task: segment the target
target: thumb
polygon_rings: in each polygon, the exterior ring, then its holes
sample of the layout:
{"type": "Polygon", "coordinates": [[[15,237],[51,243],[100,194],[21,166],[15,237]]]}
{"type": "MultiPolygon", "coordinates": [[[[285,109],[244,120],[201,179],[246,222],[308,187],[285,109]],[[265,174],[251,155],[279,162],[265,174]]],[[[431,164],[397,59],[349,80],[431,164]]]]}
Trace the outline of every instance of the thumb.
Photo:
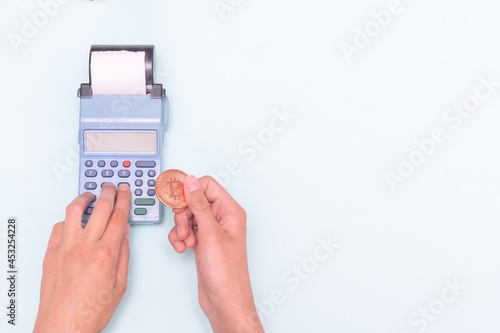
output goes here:
{"type": "Polygon", "coordinates": [[[190,175],[185,178],[184,183],[184,194],[186,199],[187,205],[193,214],[196,220],[197,224],[198,230],[202,229],[213,228],[217,223],[211,211],[210,204],[207,199],[196,177],[190,175]]]}

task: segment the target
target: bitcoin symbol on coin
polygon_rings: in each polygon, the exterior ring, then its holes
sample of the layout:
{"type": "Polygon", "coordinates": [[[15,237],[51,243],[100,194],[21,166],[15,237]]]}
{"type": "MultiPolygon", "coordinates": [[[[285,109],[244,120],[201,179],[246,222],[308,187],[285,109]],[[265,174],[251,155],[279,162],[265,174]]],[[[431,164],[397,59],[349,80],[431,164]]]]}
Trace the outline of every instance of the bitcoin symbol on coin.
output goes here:
{"type": "Polygon", "coordinates": [[[182,189],[183,183],[173,177],[171,177],[166,183],[167,187],[166,191],[169,195],[169,198],[173,200],[177,201],[182,199],[182,189]]]}
{"type": "Polygon", "coordinates": [[[159,176],[156,182],[155,187],[156,196],[163,204],[172,208],[181,208],[186,206],[186,201],[184,195],[183,188],[183,184],[184,180],[188,175],[180,170],[172,169],[163,172],[159,176]]]}

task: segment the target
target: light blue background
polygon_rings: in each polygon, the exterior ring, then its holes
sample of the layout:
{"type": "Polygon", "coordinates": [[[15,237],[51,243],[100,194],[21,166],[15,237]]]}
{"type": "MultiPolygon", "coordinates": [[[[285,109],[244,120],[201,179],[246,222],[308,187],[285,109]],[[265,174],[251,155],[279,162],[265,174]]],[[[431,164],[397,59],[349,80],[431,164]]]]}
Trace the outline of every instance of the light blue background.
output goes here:
{"type": "MultiPolygon", "coordinates": [[[[164,148],[164,168],[178,168],[198,176],[219,173],[232,159],[240,162],[240,173],[232,177],[227,188],[248,212],[248,253],[255,298],[260,305],[276,290],[284,291],[286,300],[262,320],[268,332],[418,332],[408,321],[417,309],[437,303],[446,280],[457,280],[468,287],[427,327],[426,332],[500,332],[500,226],[499,90],[455,130],[442,119],[446,110],[475,92],[479,77],[491,75],[500,81],[499,1],[401,0],[402,11],[348,64],[338,45],[353,41],[356,29],[373,20],[369,13],[386,8],[389,1],[320,1],[251,0],[233,1],[234,9],[221,20],[210,1],[73,1],[65,5],[16,53],[8,39],[11,33],[21,34],[24,18],[30,19],[42,9],[37,1],[0,1],[0,97],[1,184],[0,201],[1,226],[0,266],[6,270],[6,217],[15,216],[19,222],[19,292],[18,327],[6,326],[5,310],[0,310],[1,332],[31,332],[38,305],[42,261],[52,225],[64,219],[65,206],[77,195],[78,171],[72,152],[77,152],[79,99],[75,95],[80,83],[88,82],[88,54],[91,44],[156,44],[156,82],[163,83],[170,100],[170,120],[164,148]],[[427,139],[438,126],[446,131],[448,139],[392,193],[383,174],[397,169],[399,155],[407,156],[416,149],[415,140],[427,139]],[[286,108],[297,117],[250,161],[237,147],[266,128],[274,115],[273,110],[286,108]],[[292,285],[281,278],[293,265],[311,261],[319,238],[329,236],[341,246],[292,292],[292,285]],[[52,165],[59,163],[69,168],[60,181],[52,165]]],[[[132,227],[129,289],[106,332],[207,332],[211,328],[198,306],[195,268],[192,253],[176,255],[166,237],[174,221],[170,211],[159,226],[132,227]]],[[[0,305],[6,304],[6,280],[0,279],[0,305]]]]}

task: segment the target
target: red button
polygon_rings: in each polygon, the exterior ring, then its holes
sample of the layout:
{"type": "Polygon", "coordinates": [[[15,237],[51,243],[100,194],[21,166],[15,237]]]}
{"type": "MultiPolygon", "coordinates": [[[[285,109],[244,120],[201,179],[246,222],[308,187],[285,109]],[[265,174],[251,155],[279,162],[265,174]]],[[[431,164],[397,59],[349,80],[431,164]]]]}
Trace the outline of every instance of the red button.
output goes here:
{"type": "Polygon", "coordinates": [[[124,167],[130,167],[131,164],[130,161],[126,160],[128,161],[124,161],[123,164],[124,167]]]}

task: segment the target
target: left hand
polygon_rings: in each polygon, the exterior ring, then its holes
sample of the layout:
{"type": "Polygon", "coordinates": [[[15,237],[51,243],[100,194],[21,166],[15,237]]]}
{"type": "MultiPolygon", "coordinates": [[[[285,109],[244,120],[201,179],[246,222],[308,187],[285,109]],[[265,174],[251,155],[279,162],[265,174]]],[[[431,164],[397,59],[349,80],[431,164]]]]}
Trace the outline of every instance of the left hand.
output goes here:
{"type": "Polygon", "coordinates": [[[34,332],[99,332],[106,327],[126,290],[128,266],[130,253],[128,243],[129,227],[128,223],[131,195],[129,187],[123,183],[117,191],[114,185],[105,183],[85,229],[81,224],[83,212],[93,199],[93,194],[84,193],[79,196],[67,207],[65,221],[56,224],[53,229],[44,259],[40,303],[34,332]]]}

